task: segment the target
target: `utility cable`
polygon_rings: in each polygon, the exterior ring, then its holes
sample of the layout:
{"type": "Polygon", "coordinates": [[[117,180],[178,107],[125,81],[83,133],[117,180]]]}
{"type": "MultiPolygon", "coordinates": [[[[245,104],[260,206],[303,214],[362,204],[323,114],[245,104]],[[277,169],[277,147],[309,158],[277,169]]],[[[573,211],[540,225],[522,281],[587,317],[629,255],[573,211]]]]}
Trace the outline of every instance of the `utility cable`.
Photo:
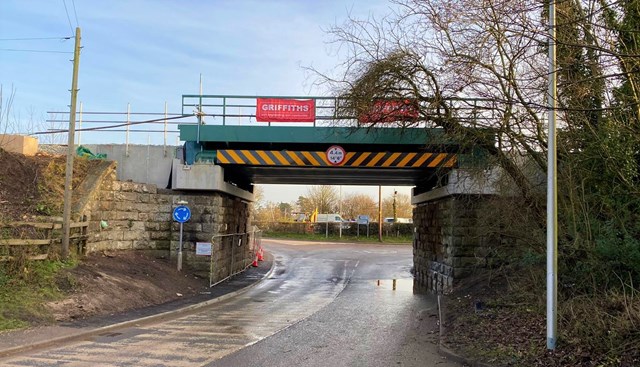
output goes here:
{"type": "Polygon", "coordinates": [[[72,36],[73,35],[75,34],[74,31],[69,14],[67,7],[66,2],[65,0],[62,0],[65,10],[68,21],[70,28],[72,36]]]}
{"type": "Polygon", "coordinates": [[[27,52],[46,53],[57,53],[68,54],[72,54],[75,52],[69,51],[64,51],[44,50],[22,49],[10,49],[0,48],[0,51],[22,52],[27,52]]]}
{"type": "MultiPolygon", "coordinates": [[[[95,131],[114,128],[126,126],[138,125],[141,124],[157,122],[168,120],[181,119],[181,118],[192,117],[196,114],[189,114],[187,115],[182,115],[174,117],[160,118],[156,119],[133,122],[117,124],[108,126],[94,127],[89,128],[75,129],[75,131],[95,131]]],[[[59,130],[36,132],[32,134],[34,135],[55,134],[60,133],[64,133],[70,131],[67,129],[61,129],[59,130]]]]}
{"type": "Polygon", "coordinates": [[[77,27],[80,27],[77,14],[75,3],[75,0],[72,0],[73,9],[76,22],[77,27]]]}
{"type": "Polygon", "coordinates": [[[16,38],[0,38],[0,41],[21,41],[40,40],[59,40],[63,41],[65,40],[69,40],[74,37],[67,36],[63,36],[65,37],[36,37],[16,38]]]}

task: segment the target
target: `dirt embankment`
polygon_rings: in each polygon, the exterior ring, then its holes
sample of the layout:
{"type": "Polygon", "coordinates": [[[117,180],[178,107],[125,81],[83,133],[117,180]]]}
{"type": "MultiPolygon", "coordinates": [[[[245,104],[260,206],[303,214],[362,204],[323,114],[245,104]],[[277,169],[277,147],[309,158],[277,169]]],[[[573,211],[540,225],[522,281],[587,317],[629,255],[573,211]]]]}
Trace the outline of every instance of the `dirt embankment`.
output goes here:
{"type": "Polygon", "coordinates": [[[129,310],[142,308],[196,295],[208,290],[208,280],[195,276],[189,272],[179,272],[167,259],[155,258],[138,251],[118,251],[97,253],[86,256],[77,267],[59,274],[58,287],[66,293],[67,297],[59,301],[50,302],[46,305],[56,321],[69,321],[91,317],[118,314],[129,310]]]}
{"type": "MultiPolygon", "coordinates": [[[[154,305],[198,294],[208,289],[208,280],[197,277],[186,271],[178,272],[173,264],[166,259],[155,258],[136,251],[115,251],[92,254],[81,258],[77,267],[61,271],[56,278],[56,287],[63,292],[63,299],[45,304],[45,308],[50,311],[52,320],[61,321],[71,321],[96,316],[110,315],[154,305]]],[[[43,153],[30,157],[0,150],[0,221],[5,222],[31,220],[38,216],[58,216],[62,214],[65,170],[65,156],[43,153]]],[[[88,170],[98,162],[77,158],[74,162],[73,188],[78,187],[85,177],[88,170]]],[[[39,324],[42,320],[34,320],[25,312],[25,319],[39,324]]]]}

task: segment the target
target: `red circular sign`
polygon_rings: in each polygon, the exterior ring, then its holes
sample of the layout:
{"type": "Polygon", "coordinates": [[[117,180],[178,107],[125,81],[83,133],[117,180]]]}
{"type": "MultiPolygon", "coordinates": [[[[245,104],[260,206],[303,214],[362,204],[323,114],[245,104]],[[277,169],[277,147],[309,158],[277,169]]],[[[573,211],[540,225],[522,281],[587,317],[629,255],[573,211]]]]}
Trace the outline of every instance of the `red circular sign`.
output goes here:
{"type": "Polygon", "coordinates": [[[327,149],[326,154],[327,161],[332,165],[339,165],[343,163],[346,156],[346,152],[345,151],[342,147],[335,145],[333,145],[327,149]]]}

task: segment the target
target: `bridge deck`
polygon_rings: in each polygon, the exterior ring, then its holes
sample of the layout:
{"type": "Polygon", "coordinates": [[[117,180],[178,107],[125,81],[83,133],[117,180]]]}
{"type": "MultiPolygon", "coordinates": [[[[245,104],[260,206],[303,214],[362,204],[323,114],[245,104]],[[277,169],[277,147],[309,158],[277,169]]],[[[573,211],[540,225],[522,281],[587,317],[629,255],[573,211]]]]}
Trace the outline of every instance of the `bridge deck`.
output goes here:
{"type": "Polygon", "coordinates": [[[437,168],[450,168],[456,166],[459,146],[445,139],[441,129],[409,128],[364,128],[342,127],[267,126],[198,125],[179,125],[181,140],[188,142],[197,149],[210,152],[211,159],[223,166],[231,181],[247,183],[264,183],[366,185],[417,185],[428,180],[432,181],[437,168]],[[338,145],[345,150],[345,160],[337,166],[329,163],[325,155],[326,150],[332,145],[338,145]]]}

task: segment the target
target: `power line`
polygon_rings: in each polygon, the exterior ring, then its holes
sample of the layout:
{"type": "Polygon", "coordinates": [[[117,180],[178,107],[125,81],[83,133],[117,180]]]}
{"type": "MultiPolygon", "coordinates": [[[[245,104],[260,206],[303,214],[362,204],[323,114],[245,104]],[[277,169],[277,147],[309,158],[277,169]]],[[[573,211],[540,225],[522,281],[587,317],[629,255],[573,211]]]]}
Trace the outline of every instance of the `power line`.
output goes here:
{"type": "Polygon", "coordinates": [[[64,36],[62,37],[42,37],[12,38],[0,38],[0,41],[21,41],[40,40],[68,40],[72,38],[73,37],[68,36],[64,36]]]}
{"type": "Polygon", "coordinates": [[[65,0],[62,0],[65,10],[69,25],[70,26],[71,34],[74,34],[74,32],[73,28],[69,14],[67,7],[66,2],[65,0]]]}
{"type": "Polygon", "coordinates": [[[72,0],[73,9],[76,22],[77,27],[80,27],[77,14],[75,3],[75,0],[72,0]]]}
{"type": "MultiPolygon", "coordinates": [[[[154,119],[134,122],[117,124],[108,126],[87,128],[75,129],[75,131],[94,131],[114,128],[128,126],[157,122],[161,121],[178,119],[195,116],[192,114],[186,114],[182,115],[173,117],[154,119]]],[[[33,133],[33,135],[53,134],[60,133],[64,133],[69,131],[66,129],[60,129],[60,130],[37,132],[33,133]]]]}
{"type": "Polygon", "coordinates": [[[64,51],[44,50],[22,49],[14,49],[0,48],[0,51],[22,52],[26,52],[45,53],[56,53],[67,54],[71,54],[74,52],[68,51],[64,51]]]}

